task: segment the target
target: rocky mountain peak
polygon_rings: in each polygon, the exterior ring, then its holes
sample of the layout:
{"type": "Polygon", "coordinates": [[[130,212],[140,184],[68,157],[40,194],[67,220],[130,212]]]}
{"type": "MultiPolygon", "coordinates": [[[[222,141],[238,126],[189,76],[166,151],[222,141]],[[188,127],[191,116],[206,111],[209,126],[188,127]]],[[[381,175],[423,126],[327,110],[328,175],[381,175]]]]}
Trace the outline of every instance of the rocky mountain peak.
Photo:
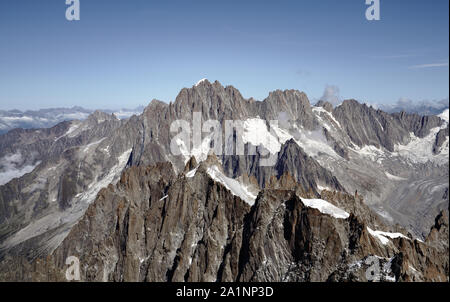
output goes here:
{"type": "Polygon", "coordinates": [[[346,191],[336,178],[327,170],[321,167],[314,159],[307,155],[303,149],[296,143],[294,139],[289,139],[281,148],[276,165],[274,167],[278,179],[287,172],[306,190],[312,190],[317,191],[319,181],[325,183],[332,188],[344,192],[346,191]]]}
{"type": "Polygon", "coordinates": [[[266,101],[278,103],[284,107],[288,107],[298,105],[305,108],[309,108],[311,105],[307,96],[305,93],[298,90],[292,89],[287,90],[277,90],[270,92],[268,98],[267,96],[266,101]]]}
{"type": "Polygon", "coordinates": [[[160,107],[167,107],[168,104],[160,100],[156,99],[152,99],[152,100],[146,108],[148,110],[154,109],[152,110],[154,110],[160,107]]]}
{"type": "Polygon", "coordinates": [[[204,78],[200,80],[192,87],[208,86],[212,85],[211,84],[208,79],[204,78]]]}
{"type": "Polygon", "coordinates": [[[366,104],[362,104],[357,101],[358,100],[352,99],[345,99],[338,107],[351,108],[353,106],[359,106],[357,107],[364,106],[368,107],[367,106],[366,104]]]}
{"type": "Polygon", "coordinates": [[[163,117],[167,111],[170,105],[162,101],[155,99],[154,99],[144,108],[143,115],[152,118],[157,118],[159,119],[163,117]]]}
{"type": "Polygon", "coordinates": [[[105,122],[106,121],[114,121],[118,120],[114,113],[110,114],[104,112],[99,110],[96,110],[96,111],[89,115],[87,120],[90,122],[101,123],[105,122]]]}
{"type": "Polygon", "coordinates": [[[186,173],[192,170],[198,166],[197,160],[196,160],[195,156],[191,156],[187,163],[186,164],[183,172],[186,173]]]}
{"type": "Polygon", "coordinates": [[[333,106],[330,102],[321,100],[319,100],[316,104],[315,106],[317,107],[321,107],[325,109],[326,110],[331,113],[333,110],[333,106]]]}
{"type": "Polygon", "coordinates": [[[222,166],[219,160],[216,155],[212,152],[211,151],[208,155],[206,160],[201,163],[202,164],[206,166],[218,165],[218,166],[222,167],[222,166]]]}
{"type": "Polygon", "coordinates": [[[212,170],[210,169],[214,169],[219,172],[219,173],[225,177],[225,173],[222,164],[214,153],[210,152],[205,160],[199,163],[199,165],[195,167],[200,172],[209,173],[207,172],[212,170]]]}

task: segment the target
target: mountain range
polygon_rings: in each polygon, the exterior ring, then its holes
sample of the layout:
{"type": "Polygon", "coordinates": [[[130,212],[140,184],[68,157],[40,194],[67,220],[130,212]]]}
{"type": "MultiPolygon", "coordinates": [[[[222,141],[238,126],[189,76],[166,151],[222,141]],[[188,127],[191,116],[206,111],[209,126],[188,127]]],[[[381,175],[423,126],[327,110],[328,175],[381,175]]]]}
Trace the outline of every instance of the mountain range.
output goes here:
{"type": "Polygon", "coordinates": [[[392,104],[385,104],[373,105],[384,111],[391,113],[404,111],[410,113],[416,113],[422,115],[437,115],[441,113],[445,110],[449,108],[449,100],[448,98],[437,101],[430,101],[424,100],[426,101],[413,102],[412,100],[404,98],[400,98],[396,103],[392,104]]]}
{"type": "MultiPolygon", "coordinates": [[[[48,109],[20,111],[21,110],[0,110],[0,134],[3,134],[15,128],[32,129],[53,127],[53,126],[64,121],[76,120],[84,120],[96,110],[87,109],[80,107],[73,107],[71,108],[52,108],[48,109]]],[[[108,110],[101,110],[104,112],[112,114],[121,119],[130,117],[134,114],[139,115],[145,107],[141,106],[134,109],[108,110]]]]}
{"type": "Polygon", "coordinates": [[[346,100],[336,107],[322,100],[312,106],[306,94],[296,90],[273,91],[262,101],[244,98],[236,88],[203,79],[190,88],[183,88],[172,103],[154,100],[140,113],[120,120],[115,114],[99,111],[92,112],[84,119],[64,121],[49,128],[31,129],[15,128],[0,136],[0,281],[65,281],[66,259],[70,256],[79,257],[82,281],[294,281],[449,281],[448,216],[449,109],[435,116],[403,112],[389,113],[354,100],[346,100]],[[200,112],[202,121],[214,120],[223,128],[227,121],[242,121],[242,132],[223,133],[224,142],[243,140],[246,154],[211,153],[211,141],[218,142],[212,135],[202,135],[201,145],[190,148],[174,138],[170,127],[179,119],[194,125],[193,112],[200,112]],[[275,154],[273,165],[259,165],[268,152],[275,154]]]}

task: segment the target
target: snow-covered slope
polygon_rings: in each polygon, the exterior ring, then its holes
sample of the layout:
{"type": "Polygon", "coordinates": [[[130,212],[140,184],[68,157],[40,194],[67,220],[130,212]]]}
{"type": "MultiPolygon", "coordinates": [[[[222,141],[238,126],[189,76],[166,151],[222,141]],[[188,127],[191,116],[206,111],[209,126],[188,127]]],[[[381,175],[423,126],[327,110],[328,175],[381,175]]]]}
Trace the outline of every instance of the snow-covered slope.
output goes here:
{"type": "Polygon", "coordinates": [[[233,195],[238,196],[243,200],[247,202],[249,205],[253,205],[257,196],[250,192],[247,187],[236,180],[228,177],[223,174],[217,166],[213,165],[207,169],[208,174],[210,175],[212,179],[224,185],[233,195]]]}
{"type": "Polygon", "coordinates": [[[349,213],[322,199],[309,199],[301,198],[302,202],[308,207],[314,208],[319,210],[320,212],[331,216],[335,218],[344,219],[348,218],[349,217],[349,213]]]}

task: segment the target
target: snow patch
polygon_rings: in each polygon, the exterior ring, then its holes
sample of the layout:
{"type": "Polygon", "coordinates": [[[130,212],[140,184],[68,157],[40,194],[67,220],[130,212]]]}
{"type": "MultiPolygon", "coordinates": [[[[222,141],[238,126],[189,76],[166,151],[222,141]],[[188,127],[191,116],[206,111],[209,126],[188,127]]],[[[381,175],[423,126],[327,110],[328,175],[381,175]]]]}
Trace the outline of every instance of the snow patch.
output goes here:
{"type": "Polygon", "coordinates": [[[247,203],[251,206],[253,205],[257,196],[250,192],[247,187],[236,180],[228,177],[223,174],[218,167],[214,165],[208,168],[207,172],[211,178],[215,181],[220,183],[226,187],[233,195],[238,196],[247,203]]]}
{"type": "Polygon", "coordinates": [[[295,142],[310,156],[317,159],[321,154],[325,154],[332,158],[336,159],[340,159],[340,157],[328,143],[326,138],[322,131],[323,130],[312,130],[314,131],[303,129],[301,126],[300,128],[294,125],[296,132],[293,136],[295,142]]]}
{"type": "MultiPolygon", "coordinates": [[[[245,144],[249,143],[254,146],[261,146],[268,150],[273,155],[278,153],[281,149],[281,145],[292,138],[310,156],[316,157],[324,153],[335,159],[341,158],[328,143],[326,138],[321,130],[309,131],[295,125],[293,125],[292,131],[282,128],[275,124],[267,124],[266,120],[257,117],[244,120],[242,126],[242,142],[245,144]]],[[[183,158],[186,164],[191,156],[195,156],[197,162],[204,161],[207,157],[212,148],[210,146],[212,139],[212,135],[203,139],[200,146],[194,146],[191,151],[182,139],[178,138],[175,141],[183,158]]],[[[231,147],[227,143],[226,148],[231,147]]],[[[231,149],[227,151],[233,152],[231,149]]]]}
{"type": "Polygon", "coordinates": [[[327,141],[321,130],[310,131],[298,126],[294,124],[291,132],[288,130],[282,128],[275,124],[270,124],[270,132],[265,120],[258,118],[252,118],[254,119],[249,119],[244,122],[244,130],[243,139],[244,143],[250,143],[256,146],[262,145],[273,154],[279,153],[282,144],[291,139],[293,139],[299,146],[303,148],[306,153],[311,156],[316,157],[324,153],[338,160],[339,156],[327,142],[327,141]]]}
{"type": "Polygon", "coordinates": [[[75,132],[80,126],[80,124],[75,123],[73,124],[72,124],[65,134],[65,136],[67,136],[71,137],[71,134],[75,132]]]}
{"type": "Polygon", "coordinates": [[[447,159],[448,159],[449,151],[449,137],[447,136],[443,144],[438,150],[439,154],[438,157],[441,154],[447,155],[447,159]]]}
{"type": "Polygon", "coordinates": [[[407,145],[396,144],[394,147],[395,152],[391,153],[394,155],[398,155],[405,158],[409,159],[412,163],[425,163],[431,161],[431,162],[446,163],[448,162],[448,146],[444,146],[441,150],[441,153],[437,155],[433,155],[432,148],[436,138],[436,134],[443,128],[447,128],[447,122],[442,126],[433,128],[427,136],[423,138],[416,137],[414,133],[410,133],[410,141],[407,145]]]}
{"type": "Polygon", "coordinates": [[[54,139],[55,142],[59,140],[64,137],[74,138],[78,133],[84,129],[81,129],[82,123],[78,121],[73,121],[70,126],[68,130],[62,135],[54,139]],[[80,131],[77,130],[79,130],[80,128],[80,131]]]}
{"type": "Polygon", "coordinates": [[[324,190],[330,191],[331,192],[336,191],[330,188],[331,187],[325,186],[317,185],[317,187],[319,191],[320,192],[324,190]]]}
{"type": "Polygon", "coordinates": [[[186,177],[189,178],[190,178],[194,177],[198,168],[198,167],[192,170],[187,173],[186,172],[186,177]]]}
{"type": "Polygon", "coordinates": [[[196,88],[198,86],[203,82],[208,81],[206,80],[208,79],[204,78],[200,80],[195,84],[196,88]]]}
{"type": "Polygon", "coordinates": [[[380,148],[380,149],[372,145],[366,145],[361,148],[355,145],[351,148],[350,149],[359,155],[363,157],[369,158],[371,161],[381,163],[382,159],[386,158],[388,156],[387,155],[386,151],[380,148]]]}
{"type": "Polygon", "coordinates": [[[380,240],[383,245],[385,245],[389,243],[391,238],[392,239],[398,238],[400,237],[408,239],[410,239],[404,235],[400,233],[382,232],[384,231],[372,230],[371,228],[367,227],[369,234],[376,238],[380,240]]]}
{"type": "MultiPolygon", "coordinates": [[[[321,114],[325,114],[327,116],[340,128],[341,128],[341,126],[339,122],[335,119],[333,115],[322,107],[317,107],[313,106],[312,109],[313,112],[316,113],[316,117],[322,122],[327,129],[328,130],[330,130],[330,128],[329,124],[333,124],[328,121],[326,121],[322,118],[321,114]]],[[[335,128],[335,125],[332,126],[335,128]]]]}
{"type": "Polygon", "coordinates": [[[322,199],[307,199],[301,198],[301,200],[307,207],[314,208],[320,211],[321,213],[329,215],[335,218],[341,219],[345,219],[349,217],[349,213],[322,199]]]}
{"type": "Polygon", "coordinates": [[[92,147],[93,147],[99,144],[104,140],[107,138],[103,138],[99,140],[91,143],[87,145],[84,147],[82,152],[84,153],[88,153],[92,147]]]}
{"type": "Polygon", "coordinates": [[[448,123],[449,123],[449,109],[444,110],[441,114],[440,114],[437,116],[444,120],[448,123]]]}
{"type": "Polygon", "coordinates": [[[242,138],[244,143],[249,143],[255,146],[259,146],[261,145],[268,150],[271,154],[275,154],[280,151],[281,145],[278,138],[271,133],[268,128],[265,120],[258,118],[252,118],[244,121],[243,128],[243,134],[242,138]]]}

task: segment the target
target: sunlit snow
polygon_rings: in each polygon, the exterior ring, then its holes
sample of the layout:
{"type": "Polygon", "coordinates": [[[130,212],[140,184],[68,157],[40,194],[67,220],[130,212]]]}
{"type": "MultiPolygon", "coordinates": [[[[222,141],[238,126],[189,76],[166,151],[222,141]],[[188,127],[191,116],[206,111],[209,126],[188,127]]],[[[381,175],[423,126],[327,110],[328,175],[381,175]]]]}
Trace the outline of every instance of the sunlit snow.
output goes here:
{"type": "Polygon", "coordinates": [[[308,207],[314,208],[318,210],[322,213],[326,214],[339,219],[345,219],[349,217],[349,213],[322,199],[307,199],[301,198],[302,202],[308,207]]]}
{"type": "Polygon", "coordinates": [[[400,233],[382,232],[384,231],[372,230],[371,228],[367,227],[369,234],[378,239],[382,242],[381,243],[385,245],[389,243],[391,238],[392,239],[402,237],[408,239],[407,237],[400,233]]]}
{"type": "Polygon", "coordinates": [[[223,174],[218,167],[214,165],[208,168],[207,172],[213,180],[219,182],[225,186],[232,194],[239,197],[250,205],[253,205],[257,196],[250,192],[247,187],[236,180],[228,177],[223,174]]]}

